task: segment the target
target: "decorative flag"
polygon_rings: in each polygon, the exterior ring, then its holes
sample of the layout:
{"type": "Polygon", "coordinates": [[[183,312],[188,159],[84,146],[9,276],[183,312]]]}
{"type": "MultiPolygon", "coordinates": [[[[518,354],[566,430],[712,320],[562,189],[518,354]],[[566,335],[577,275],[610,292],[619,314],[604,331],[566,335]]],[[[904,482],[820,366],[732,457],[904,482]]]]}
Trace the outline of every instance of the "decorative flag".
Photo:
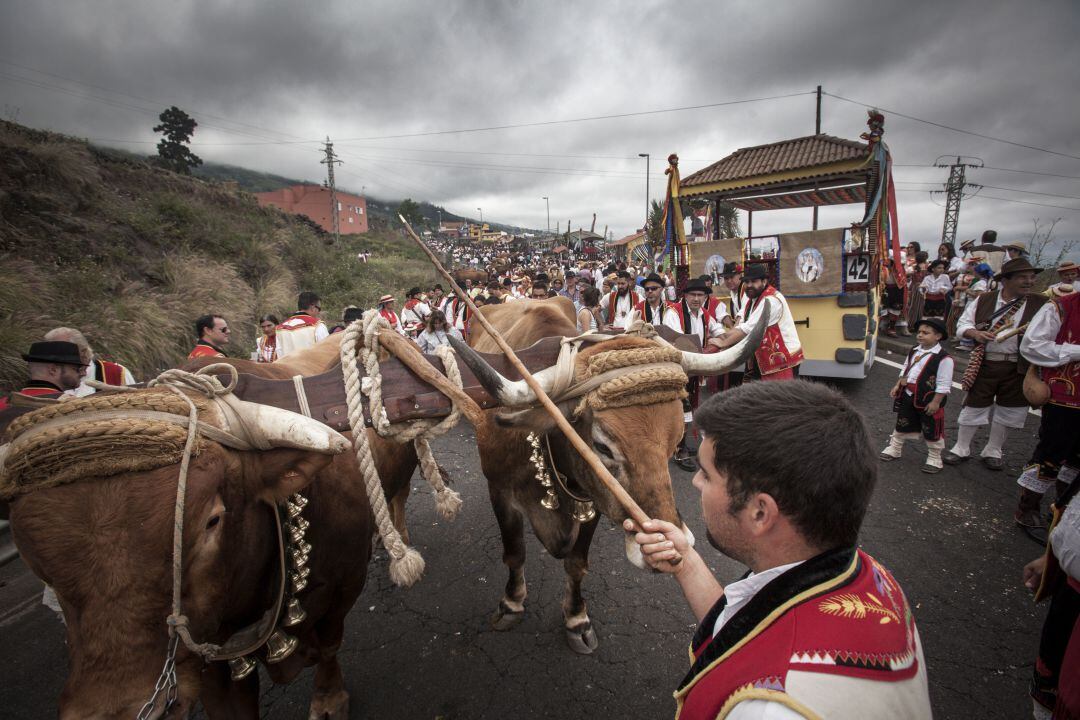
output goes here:
{"type": "Polygon", "coordinates": [[[678,157],[675,153],[668,157],[669,167],[664,171],[668,178],[667,188],[662,221],[664,236],[664,250],[656,256],[656,264],[660,263],[665,255],[669,257],[672,268],[688,265],[688,256],[684,231],[684,221],[678,197],[680,178],[678,168],[678,157]]]}

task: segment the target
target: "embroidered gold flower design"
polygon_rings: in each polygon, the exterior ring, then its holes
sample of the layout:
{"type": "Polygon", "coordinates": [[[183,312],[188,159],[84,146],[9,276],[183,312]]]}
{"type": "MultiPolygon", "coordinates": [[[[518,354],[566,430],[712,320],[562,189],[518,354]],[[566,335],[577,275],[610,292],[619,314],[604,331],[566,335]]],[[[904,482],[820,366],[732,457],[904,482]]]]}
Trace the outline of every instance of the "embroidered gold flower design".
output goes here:
{"type": "Polygon", "coordinates": [[[877,616],[880,624],[886,624],[890,622],[899,622],[899,617],[896,612],[888,608],[873,594],[867,592],[868,601],[855,594],[840,594],[821,601],[818,605],[819,610],[826,614],[846,618],[863,619],[869,616],[877,616]]]}

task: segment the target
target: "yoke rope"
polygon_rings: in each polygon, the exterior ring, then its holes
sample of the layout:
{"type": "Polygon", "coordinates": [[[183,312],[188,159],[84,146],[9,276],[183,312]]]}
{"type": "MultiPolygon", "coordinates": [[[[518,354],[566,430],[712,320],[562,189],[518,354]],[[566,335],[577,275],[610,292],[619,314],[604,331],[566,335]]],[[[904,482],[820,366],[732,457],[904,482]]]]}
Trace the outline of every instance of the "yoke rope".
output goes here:
{"type": "MultiPolygon", "coordinates": [[[[341,358],[354,451],[365,482],[365,487],[380,537],[390,556],[390,578],[398,586],[412,586],[424,572],[424,561],[417,549],[406,546],[391,520],[384,491],[373,460],[365,426],[361,396],[366,392],[369,398],[369,409],[375,431],[382,437],[402,443],[412,441],[416,450],[422,474],[436,496],[437,509],[444,518],[452,519],[460,509],[462,502],[459,494],[446,486],[429,444],[430,439],[446,432],[459,421],[461,410],[453,399],[451,413],[440,420],[418,420],[398,425],[389,423],[382,400],[382,380],[379,364],[379,331],[395,332],[376,310],[370,310],[346,328],[341,344],[341,358]],[[363,362],[368,383],[361,382],[359,364],[363,362]]],[[[436,352],[443,362],[449,382],[461,389],[462,381],[455,355],[449,347],[439,347],[436,352]]]]}

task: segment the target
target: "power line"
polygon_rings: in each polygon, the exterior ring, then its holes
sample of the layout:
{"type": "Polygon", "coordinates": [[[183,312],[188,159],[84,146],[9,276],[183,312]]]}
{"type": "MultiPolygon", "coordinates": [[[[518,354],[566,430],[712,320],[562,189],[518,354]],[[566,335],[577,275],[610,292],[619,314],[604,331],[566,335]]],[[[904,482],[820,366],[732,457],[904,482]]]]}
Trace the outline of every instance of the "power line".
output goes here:
{"type": "MultiPolygon", "coordinates": [[[[984,166],[981,169],[1034,175],[1059,178],[1068,179],[1080,180],[1080,176],[1069,175],[1039,171],[1034,171],[1012,168],[1007,168],[991,166],[984,166]]],[[[894,164],[893,167],[914,168],[937,168],[938,166],[931,164],[894,164]]]]}
{"type": "Polygon", "coordinates": [[[984,185],[984,187],[994,189],[1029,194],[1039,195],[1064,199],[1073,199],[1080,200],[1080,196],[1075,196],[1024,190],[1020,189],[1003,187],[988,185],[984,185]]]}
{"type": "Polygon", "coordinates": [[[838,100],[865,107],[875,107],[883,112],[940,128],[1014,146],[1078,160],[1080,160],[1079,156],[1030,145],[955,127],[905,114],[898,111],[885,108],[875,105],[861,102],[826,92],[825,94],[838,100]]]}
{"type": "Polygon", "coordinates": [[[468,133],[532,127],[536,127],[643,116],[752,103],[781,99],[813,94],[814,91],[802,92],[697,105],[595,116],[567,119],[542,121],[494,126],[391,135],[345,138],[341,142],[367,141],[468,133]]]}
{"type": "MultiPolygon", "coordinates": [[[[1007,202],[1053,208],[1069,210],[1076,212],[1080,212],[1080,208],[1033,202],[980,194],[976,195],[970,195],[969,198],[989,199],[1007,202]]],[[[905,192],[924,193],[928,195],[934,192],[942,192],[938,191],[923,190],[912,188],[897,188],[897,192],[905,192]]]]}
{"type": "MultiPolygon", "coordinates": [[[[171,105],[162,101],[108,88],[19,64],[6,59],[0,58],[0,63],[29,72],[50,77],[70,83],[145,102],[149,102],[158,105],[171,105]]],[[[191,113],[201,116],[282,136],[296,138],[297,136],[244,122],[238,121],[193,109],[191,109],[191,113]]]]}

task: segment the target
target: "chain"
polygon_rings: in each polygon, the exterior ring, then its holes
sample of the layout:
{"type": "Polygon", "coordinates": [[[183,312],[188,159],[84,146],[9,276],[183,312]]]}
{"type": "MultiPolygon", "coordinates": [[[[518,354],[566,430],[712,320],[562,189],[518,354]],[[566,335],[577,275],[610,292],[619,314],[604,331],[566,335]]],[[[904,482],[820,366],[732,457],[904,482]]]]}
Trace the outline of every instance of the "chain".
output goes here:
{"type": "Polygon", "coordinates": [[[175,656],[178,648],[179,637],[175,632],[170,632],[169,648],[162,671],[156,683],[153,695],[142,707],[136,716],[137,720],[149,720],[152,716],[159,696],[163,694],[164,705],[161,717],[165,717],[178,702],[178,684],[176,672],[175,656]]]}

